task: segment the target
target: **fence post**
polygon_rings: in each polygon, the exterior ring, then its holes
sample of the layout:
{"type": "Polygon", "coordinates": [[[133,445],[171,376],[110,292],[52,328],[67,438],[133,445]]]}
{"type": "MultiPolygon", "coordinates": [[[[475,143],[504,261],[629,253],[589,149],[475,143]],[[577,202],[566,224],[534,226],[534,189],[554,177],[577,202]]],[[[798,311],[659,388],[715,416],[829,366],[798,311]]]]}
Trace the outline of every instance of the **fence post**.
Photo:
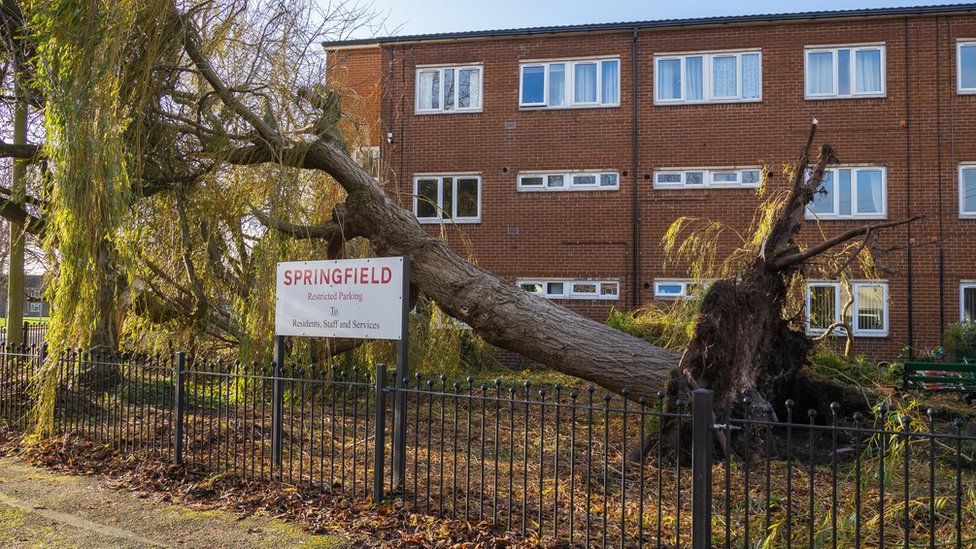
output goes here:
{"type": "Polygon", "coordinates": [[[23,328],[21,340],[25,345],[30,345],[29,332],[30,326],[28,321],[24,319],[23,324],[23,328]]]}
{"type": "Polygon", "coordinates": [[[175,378],[174,387],[174,402],[175,406],[174,421],[174,460],[177,465],[182,465],[183,461],[183,438],[184,416],[184,382],[185,356],[184,352],[180,351],[176,353],[176,361],[174,371],[175,378]]]}
{"type": "Polygon", "coordinates": [[[280,476],[282,463],[283,417],[283,381],[285,370],[284,366],[285,354],[285,336],[276,336],[274,348],[273,377],[272,424],[272,446],[271,450],[272,466],[278,468],[280,476]]]}
{"type": "Polygon", "coordinates": [[[378,504],[384,499],[385,459],[386,410],[385,391],[387,366],[383,364],[377,364],[375,374],[375,386],[374,447],[373,504],[378,504]]]}
{"type": "Polygon", "coordinates": [[[712,438],[713,416],[713,391],[699,388],[693,392],[692,426],[692,548],[697,549],[706,549],[711,547],[712,498],[712,469],[713,449],[712,438]]]}

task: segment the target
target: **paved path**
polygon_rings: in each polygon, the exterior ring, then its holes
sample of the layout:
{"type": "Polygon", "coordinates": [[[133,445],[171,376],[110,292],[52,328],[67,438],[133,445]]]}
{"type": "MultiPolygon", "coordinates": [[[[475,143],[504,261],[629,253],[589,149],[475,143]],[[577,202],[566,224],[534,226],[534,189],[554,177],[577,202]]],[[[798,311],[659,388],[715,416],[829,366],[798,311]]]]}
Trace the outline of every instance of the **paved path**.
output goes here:
{"type": "Polygon", "coordinates": [[[332,537],[311,535],[302,531],[298,526],[266,517],[240,517],[232,513],[211,510],[201,511],[142,498],[130,493],[113,489],[101,478],[57,474],[28,465],[16,458],[0,458],[0,547],[24,548],[43,547],[71,548],[204,547],[345,547],[343,540],[332,537]]]}

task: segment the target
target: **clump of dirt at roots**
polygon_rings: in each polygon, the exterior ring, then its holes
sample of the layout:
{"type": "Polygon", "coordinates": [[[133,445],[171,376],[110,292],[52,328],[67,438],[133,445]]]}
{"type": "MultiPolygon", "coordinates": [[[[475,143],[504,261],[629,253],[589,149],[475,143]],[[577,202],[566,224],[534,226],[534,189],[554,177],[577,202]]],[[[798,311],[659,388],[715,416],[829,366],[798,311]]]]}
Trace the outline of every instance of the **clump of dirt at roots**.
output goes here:
{"type": "Polygon", "coordinates": [[[19,456],[32,465],[70,474],[97,475],[110,479],[113,488],[132,492],[141,497],[153,497],[160,501],[230,511],[244,515],[263,514],[298,524],[310,533],[344,535],[354,547],[480,547],[489,548],[512,547],[559,547],[557,543],[517,538],[514,533],[502,531],[487,524],[439,518],[410,512],[395,504],[374,506],[370,503],[299,488],[272,481],[246,480],[235,474],[209,474],[147,456],[123,455],[104,445],[96,444],[69,435],[42,441],[30,441],[5,429],[0,432],[0,454],[19,456]]]}

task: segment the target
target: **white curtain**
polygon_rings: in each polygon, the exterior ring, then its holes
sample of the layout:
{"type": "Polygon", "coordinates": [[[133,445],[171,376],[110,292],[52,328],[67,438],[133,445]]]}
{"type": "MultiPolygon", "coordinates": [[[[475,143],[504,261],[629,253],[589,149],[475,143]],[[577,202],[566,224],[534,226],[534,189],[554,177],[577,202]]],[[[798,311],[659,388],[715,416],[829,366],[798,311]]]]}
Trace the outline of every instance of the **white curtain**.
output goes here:
{"type": "Polygon", "coordinates": [[[882,74],[881,67],[881,55],[880,50],[862,50],[856,52],[855,56],[856,74],[856,88],[858,92],[870,93],[875,92],[881,92],[881,78],[882,74]]]}
{"type": "Polygon", "coordinates": [[[961,182],[962,188],[962,200],[964,213],[976,214],[976,168],[966,168],[962,170],[963,181],[961,182]]]}
{"type": "Polygon", "coordinates": [[[883,198],[883,190],[881,172],[877,170],[861,170],[857,172],[857,209],[858,213],[880,213],[882,210],[883,198]]]}
{"type": "Polygon", "coordinates": [[[574,103],[593,103],[597,101],[597,67],[595,63],[578,63],[575,65],[574,80],[575,85],[574,98],[574,103]]]}
{"type": "Polygon", "coordinates": [[[966,45],[960,47],[959,52],[960,56],[959,67],[960,73],[961,87],[968,90],[976,89],[976,45],[966,45]]]}
{"type": "Polygon", "coordinates": [[[736,68],[737,62],[734,56],[713,57],[713,96],[718,98],[727,97],[737,97],[737,79],[736,68]]]}
{"type": "Polygon", "coordinates": [[[459,72],[459,84],[458,108],[470,108],[477,109],[481,107],[481,69],[466,69],[459,72]]]}
{"type": "Polygon", "coordinates": [[[818,52],[808,54],[807,94],[826,94],[833,93],[833,54],[830,52],[818,52]]]}
{"type": "Polygon", "coordinates": [[[686,86],[687,101],[703,100],[703,57],[694,56],[685,58],[686,86]]]}
{"type": "Polygon", "coordinates": [[[681,77],[680,73],[681,61],[678,59],[666,59],[657,61],[657,97],[661,100],[672,100],[681,98],[681,77]]]}
{"type": "Polygon", "coordinates": [[[424,110],[439,109],[439,71],[421,71],[419,75],[418,90],[418,108],[424,110]]]}
{"type": "Polygon", "coordinates": [[[741,56],[742,70],[742,97],[746,99],[759,98],[761,88],[759,54],[744,54],[741,56]]]}
{"type": "Polygon", "coordinates": [[[565,64],[560,63],[549,65],[549,97],[548,106],[561,106],[565,105],[566,93],[566,81],[565,64]]]}
{"type": "Polygon", "coordinates": [[[619,61],[604,61],[602,64],[602,104],[615,104],[619,102],[619,61]]]}

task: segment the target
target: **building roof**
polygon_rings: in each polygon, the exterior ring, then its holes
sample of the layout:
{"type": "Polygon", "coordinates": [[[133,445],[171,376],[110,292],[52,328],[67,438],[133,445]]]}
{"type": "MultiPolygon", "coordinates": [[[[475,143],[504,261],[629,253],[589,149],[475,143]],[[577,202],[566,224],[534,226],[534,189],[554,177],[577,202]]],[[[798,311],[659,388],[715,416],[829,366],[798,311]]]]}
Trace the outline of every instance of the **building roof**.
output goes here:
{"type": "Polygon", "coordinates": [[[722,16],[682,19],[670,19],[587,24],[453,32],[355,39],[323,42],[323,47],[333,49],[432,41],[444,41],[587,32],[599,32],[641,29],[748,24],[829,19],[886,17],[976,12],[976,3],[959,3],[954,4],[885,8],[859,9],[731,16],[722,16]]]}

